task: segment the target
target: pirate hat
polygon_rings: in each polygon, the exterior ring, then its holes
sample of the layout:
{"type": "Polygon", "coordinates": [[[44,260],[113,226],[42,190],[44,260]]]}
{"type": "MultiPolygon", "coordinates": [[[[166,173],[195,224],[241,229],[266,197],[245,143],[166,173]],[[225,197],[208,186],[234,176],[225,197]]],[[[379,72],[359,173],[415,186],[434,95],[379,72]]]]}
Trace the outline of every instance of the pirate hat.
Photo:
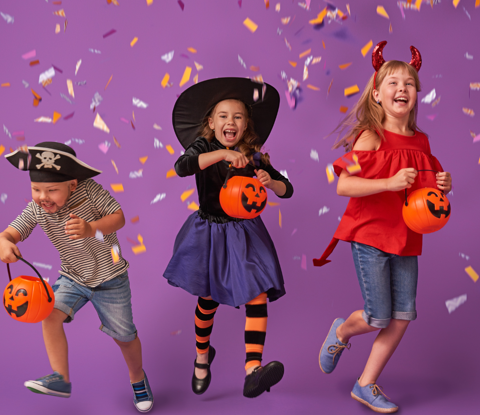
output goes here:
{"type": "Polygon", "coordinates": [[[180,95],[175,104],[172,116],[173,126],[177,137],[184,148],[188,147],[198,136],[204,118],[214,107],[218,102],[229,99],[233,99],[241,101],[245,104],[253,121],[255,131],[261,144],[265,143],[273,127],[279,107],[280,97],[276,89],[267,83],[260,84],[246,78],[225,77],[207,80],[191,86],[180,95]]]}
{"type": "Polygon", "coordinates": [[[78,159],[74,150],[70,147],[64,144],[56,142],[43,142],[31,147],[27,147],[27,152],[22,148],[4,156],[12,165],[21,170],[28,170],[30,174],[30,178],[32,182],[62,182],[76,179],[80,181],[93,177],[101,173],[101,171],[93,168],[78,159]]]}

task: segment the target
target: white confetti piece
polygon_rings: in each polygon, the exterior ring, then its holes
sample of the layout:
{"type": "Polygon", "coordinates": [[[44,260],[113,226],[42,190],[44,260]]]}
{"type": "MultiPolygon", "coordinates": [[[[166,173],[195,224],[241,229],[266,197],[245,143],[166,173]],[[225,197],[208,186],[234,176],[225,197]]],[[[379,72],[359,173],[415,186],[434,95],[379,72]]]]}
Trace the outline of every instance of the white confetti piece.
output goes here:
{"type": "Polygon", "coordinates": [[[137,171],[133,171],[129,173],[129,178],[133,179],[138,178],[139,178],[143,177],[143,169],[141,169],[137,171]]]}
{"type": "Polygon", "coordinates": [[[469,19],[470,20],[471,20],[471,16],[470,15],[464,6],[463,9],[469,19]]]}
{"type": "Polygon", "coordinates": [[[43,82],[54,77],[55,75],[55,69],[52,67],[46,71],[40,74],[38,83],[42,83],[43,82]]]}
{"type": "Polygon", "coordinates": [[[238,61],[241,65],[242,66],[246,69],[247,68],[246,65],[245,61],[239,56],[241,55],[238,55],[238,61]]]}
{"type": "Polygon", "coordinates": [[[168,63],[172,60],[174,55],[174,51],[171,51],[161,56],[161,59],[168,63]]]}
{"type": "Polygon", "coordinates": [[[312,149],[310,153],[310,158],[315,161],[319,162],[319,156],[317,151],[313,149],[312,149]]]}
{"type": "Polygon", "coordinates": [[[51,118],[42,116],[43,117],[39,117],[34,120],[36,122],[51,123],[52,121],[52,119],[51,118]]]}
{"type": "Polygon", "coordinates": [[[132,98],[132,104],[139,108],[147,108],[148,106],[149,105],[137,98],[132,98]]]}
{"type": "Polygon", "coordinates": [[[101,242],[104,242],[103,233],[99,230],[97,229],[95,234],[95,238],[101,242]]]}
{"type": "Polygon", "coordinates": [[[81,65],[82,61],[81,59],[77,62],[76,66],[75,75],[76,76],[81,65]]]}
{"type": "Polygon", "coordinates": [[[162,194],[157,194],[153,200],[152,199],[151,204],[157,203],[158,202],[162,200],[166,197],[166,194],[164,193],[160,193],[162,194]]]}
{"type": "Polygon", "coordinates": [[[29,85],[28,82],[27,82],[23,80],[22,81],[22,82],[24,85],[26,89],[29,85]]]}
{"type": "Polygon", "coordinates": [[[330,211],[330,210],[331,209],[326,206],[322,207],[319,211],[319,216],[320,216],[330,211]]]}
{"type": "Polygon", "coordinates": [[[421,101],[423,103],[429,104],[434,101],[436,97],[436,92],[434,88],[433,90],[424,97],[421,101]]]}
{"type": "Polygon", "coordinates": [[[101,54],[101,51],[96,49],[89,48],[88,50],[93,53],[97,54],[101,54]]]}
{"type": "Polygon", "coordinates": [[[73,104],[73,103],[65,94],[61,93],[60,92],[60,96],[64,99],[71,104],[73,104]]]}
{"type": "Polygon", "coordinates": [[[162,143],[156,138],[154,138],[154,148],[162,148],[164,147],[162,143]]]}
{"type": "Polygon", "coordinates": [[[153,128],[157,130],[162,130],[162,127],[155,123],[154,122],[153,128]]]}
{"type": "Polygon", "coordinates": [[[79,86],[83,86],[86,85],[87,80],[86,82],[86,80],[84,81],[75,82],[75,84],[79,86]]]}
{"type": "Polygon", "coordinates": [[[281,36],[280,35],[282,34],[283,30],[284,29],[277,28],[277,35],[281,36]]]}
{"type": "Polygon", "coordinates": [[[3,125],[4,133],[8,136],[10,137],[8,138],[12,138],[12,135],[11,134],[5,125],[3,125]]]}
{"type": "Polygon", "coordinates": [[[2,193],[0,196],[0,200],[4,205],[6,200],[7,200],[8,196],[6,193],[2,193]]]}
{"type": "Polygon", "coordinates": [[[92,102],[90,105],[90,109],[93,110],[93,108],[98,107],[103,99],[99,93],[97,91],[94,95],[93,99],[92,97],[92,102]]]}
{"type": "Polygon", "coordinates": [[[281,170],[280,172],[285,178],[289,179],[288,175],[286,170],[281,170]]]}
{"type": "Polygon", "coordinates": [[[0,14],[4,19],[7,23],[8,24],[13,24],[14,22],[14,17],[7,14],[3,14],[5,13],[0,12],[0,14]]]}
{"type": "Polygon", "coordinates": [[[470,55],[467,51],[465,55],[463,55],[467,58],[465,59],[472,60],[473,60],[473,55],[470,55]]]}
{"type": "Polygon", "coordinates": [[[469,260],[469,256],[465,254],[461,253],[459,253],[459,257],[460,256],[465,259],[468,260],[469,260]]]}
{"type": "Polygon", "coordinates": [[[446,301],[446,303],[445,303],[449,313],[451,313],[457,309],[460,305],[464,304],[467,300],[467,294],[465,294],[460,296],[446,301]]]}
{"type": "Polygon", "coordinates": [[[81,144],[85,143],[85,140],[81,139],[73,138],[65,142],[66,145],[70,145],[73,142],[77,143],[81,145],[81,144]]]}
{"type": "MultiPolygon", "coordinates": [[[[35,262],[33,262],[33,265],[36,267],[50,270],[52,269],[52,265],[46,264],[35,262]]],[[[44,280],[47,280],[47,278],[44,278],[44,280]]]]}

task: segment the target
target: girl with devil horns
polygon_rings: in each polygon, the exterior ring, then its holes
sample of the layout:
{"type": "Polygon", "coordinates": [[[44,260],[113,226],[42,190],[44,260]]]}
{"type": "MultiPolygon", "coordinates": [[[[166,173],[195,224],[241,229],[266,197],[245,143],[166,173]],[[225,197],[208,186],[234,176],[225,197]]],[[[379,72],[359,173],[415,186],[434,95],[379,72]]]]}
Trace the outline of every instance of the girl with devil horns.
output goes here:
{"type": "Polygon", "coordinates": [[[383,49],[387,42],[383,41],[375,47],[372,58],[375,71],[354,109],[337,128],[341,137],[334,147],[344,146],[349,152],[334,163],[334,169],[338,177],[337,194],[351,198],[333,239],[321,258],[314,260],[314,265],[321,266],[331,261],[327,259],[340,239],[351,243],[352,253],[360,287],[365,302],[364,309],[353,312],[347,319],[337,318],[333,323],[320,351],[319,360],[321,370],[328,374],[334,370],[344,350],[350,348],[349,340],[354,336],[380,330],[374,342],[371,353],[363,372],[356,382],[351,393],[352,397],[377,412],[392,413],[398,411],[398,406],[392,403],[377,384],[377,380],[402,338],[411,320],[415,320],[417,315],[415,305],[418,269],[417,257],[422,252],[422,235],[414,232],[408,228],[402,218],[402,206],[405,200],[404,189],[412,191],[418,188],[436,186],[443,192],[448,193],[452,187],[452,179],[432,154],[427,137],[416,125],[417,105],[417,92],[421,90],[418,74],[422,62],[420,52],[411,45],[412,59],[410,63],[393,60],[386,62],[383,57],[383,49]],[[419,170],[434,170],[437,174],[428,173],[417,176],[419,170]]]}
{"type": "MultiPolygon", "coordinates": [[[[273,243],[260,217],[249,219],[238,219],[225,213],[219,201],[220,191],[231,175],[252,177],[256,175],[261,184],[282,198],[290,198],[294,190],[288,179],[271,166],[268,154],[261,154],[260,150],[273,128],[279,105],[279,94],[272,86],[241,78],[217,78],[198,83],[180,95],[173,110],[173,124],[177,137],[186,150],[175,164],[176,173],[182,177],[195,175],[200,205],[200,209],[189,217],[176,237],[173,256],[164,274],[170,284],[182,288],[199,298],[195,312],[196,356],[192,384],[193,393],[202,394],[207,390],[211,380],[210,366],[215,356],[215,350],[209,343],[215,313],[220,303],[236,307],[245,304],[246,312],[245,338],[246,348],[246,375],[243,393],[245,397],[256,397],[280,381],[284,372],[283,364],[277,361],[261,366],[267,323],[267,299],[274,301],[285,294],[283,276],[273,243]]],[[[257,202],[243,202],[263,208],[266,203],[266,190],[262,187],[255,189],[252,197],[263,197],[257,202]]]]}

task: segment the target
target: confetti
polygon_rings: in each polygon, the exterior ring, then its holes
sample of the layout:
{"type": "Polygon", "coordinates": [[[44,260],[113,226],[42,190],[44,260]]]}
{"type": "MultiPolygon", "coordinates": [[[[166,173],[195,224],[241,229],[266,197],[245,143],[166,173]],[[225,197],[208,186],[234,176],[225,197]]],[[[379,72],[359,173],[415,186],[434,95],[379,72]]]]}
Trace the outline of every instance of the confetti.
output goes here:
{"type": "Polygon", "coordinates": [[[111,252],[112,260],[114,264],[118,263],[120,259],[119,254],[119,249],[118,245],[113,245],[112,249],[111,247],[111,252]]]}
{"type": "Polygon", "coordinates": [[[178,0],[178,3],[182,11],[183,11],[185,6],[182,0],[178,0]]]}
{"type": "Polygon", "coordinates": [[[333,82],[333,77],[330,83],[327,91],[327,95],[329,95],[333,82]]]}
{"type": "Polygon", "coordinates": [[[389,29],[389,33],[393,33],[393,30],[392,25],[390,22],[389,29]]]}
{"type": "Polygon", "coordinates": [[[116,138],[115,137],[114,135],[113,138],[115,145],[119,148],[121,148],[120,144],[116,138]]]}
{"type": "Polygon", "coordinates": [[[156,138],[154,138],[154,148],[163,148],[163,144],[156,138]]]}
{"type": "Polygon", "coordinates": [[[155,123],[154,122],[153,128],[157,130],[162,130],[162,127],[155,123]]]}
{"type": "Polygon", "coordinates": [[[55,15],[63,17],[66,17],[64,10],[65,9],[60,9],[62,10],[54,11],[53,14],[55,15]]]}
{"type": "Polygon", "coordinates": [[[96,49],[89,48],[88,50],[92,53],[99,54],[101,54],[101,51],[96,49]]]}
{"type": "Polygon", "coordinates": [[[139,221],[139,217],[138,215],[134,217],[130,220],[131,222],[132,223],[137,223],[139,221]]]}
{"type": "Polygon", "coordinates": [[[275,11],[278,12],[280,12],[281,6],[280,2],[279,4],[278,2],[275,7],[275,11]]]}
{"type": "Polygon", "coordinates": [[[139,160],[141,163],[141,164],[145,164],[146,160],[147,162],[148,156],[144,156],[146,157],[140,157],[139,160]]]}
{"type": "Polygon", "coordinates": [[[179,330],[169,333],[174,336],[177,335],[181,334],[182,330],[179,330]]]}
{"type": "Polygon", "coordinates": [[[124,189],[123,184],[119,183],[120,184],[110,184],[110,185],[112,189],[115,193],[124,192],[124,189]]]}
{"type": "Polygon", "coordinates": [[[203,69],[203,66],[200,64],[194,61],[195,66],[198,72],[199,71],[203,69]]]}
{"type": "Polygon", "coordinates": [[[166,87],[170,78],[170,75],[167,73],[166,73],[163,78],[161,82],[161,85],[164,89],[166,87]]]}
{"type": "Polygon", "coordinates": [[[310,55],[311,49],[309,49],[305,51],[301,53],[300,52],[299,58],[303,58],[303,57],[308,55],[309,53],[310,55]]]}
{"type": "Polygon", "coordinates": [[[353,154],[352,158],[354,162],[354,164],[346,167],[347,171],[351,174],[355,174],[361,171],[361,167],[359,163],[358,156],[355,154],[353,154]]]}
{"type": "Polygon", "coordinates": [[[421,100],[422,103],[430,104],[431,102],[435,100],[436,96],[436,90],[434,89],[429,93],[422,99],[421,100]]]}
{"type": "Polygon", "coordinates": [[[28,64],[31,66],[34,66],[40,63],[40,61],[38,60],[34,60],[36,61],[32,61],[28,64]]]}
{"type": "Polygon", "coordinates": [[[38,106],[39,102],[43,99],[32,89],[31,90],[34,96],[34,100],[33,103],[34,107],[38,106]]]}
{"type": "Polygon", "coordinates": [[[138,37],[134,37],[132,41],[130,42],[130,46],[132,47],[137,43],[138,39],[138,37]]]}
{"type": "Polygon", "coordinates": [[[141,170],[130,172],[128,177],[132,179],[139,178],[143,177],[143,169],[139,169],[141,170]]]}
{"type": "Polygon", "coordinates": [[[161,56],[161,59],[168,63],[172,60],[174,55],[174,51],[171,51],[161,56]]]}
{"type": "Polygon", "coordinates": [[[289,16],[290,17],[281,18],[281,23],[285,25],[287,25],[290,21],[291,17],[289,16]]]}
{"type": "Polygon", "coordinates": [[[199,209],[199,208],[198,204],[192,201],[192,202],[188,204],[187,208],[190,210],[194,211],[198,211],[199,209]]]}
{"type": "Polygon", "coordinates": [[[449,313],[450,314],[457,309],[460,305],[464,304],[467,300],[467,294],[465,294],[460,296],[446,301],[446,306],[449,313]]]}
{"type": "Polygon", "coordinates": [[[75,75],[76,76],[80,67],[80,66],[82,62],[81,58],[76,64],[75,75]]]}
{"type": "Polygon", "coordinates": [[[94,127],[99,129],[107,133],[111,132],[110,131],[108,127],[98,113],[97,112],[93,125],[94,127]]]}
{"type": "Polygon", "coordinates": [[[75,98],[73,86],[72,80],[69,79],[65,82],[67,82],[67,86],[69,95],[73,97],[74,98],[75,98]]]}
{"type": "Polygon", "coordinates": [[[24,60],[32,58],[36,56],[36,50],[32,50],[32,51],[26,53],[21,56],[24,60]]]}
{"type": "Polygon", "coordinates": [[[279,210],[279,227],[282,228],[282,217],[280,209],[279,210]]]}
{"type": "Polygon", "coordinates": [[[43,117],[40,117],[34,120],[35,122],[39,122],[50,123],[52,122],[52,119],[51,118],[42,116],[43,117]]]}
{"type": "Polygon", "coordinates": [[[148,104],[144,102],[137,98],[132,97],[132,104],[139,108],[147,108],[148,106],[148,104]]]}
{"type": "Polygon", "coordinates": [[[334,172],[334,168],[332,164],[328,164],[326,168],[326,172],[328,183],[331,184],[335,179],[334,172]]]}
{"type": "Polygon", "coordinates": [[[469,256],[465,254],[461,253],[459,253],[459,257],[460,256],[465,259],[468,260],[469,260],[469,256]]]}
{"type": "Polygon", "coordinates": [[[103,233],[99,230],[97,229],[95,234],[95,238],[101,242],[104,242],[103,233]]]}
{"type": "Polygon", "coordinates": [[[324,19],[327,14],[327,8],[325,7],[317,16],[315,19],[309,21],[309,22],[311,25],[315,25],[322,24],[324,19]]]}
{"type": "Polygon", "coordinates": [[[343,70],[349,67],[352,63],[353,62],[349,62],[349,63],[339,65],[339,67],[342,71],[343,70]]]}
{"type": "Polygon", "coordinates": [[[434,121],[435,117],[436,119],[437,114],[430,114],[432,115],[428,115],[425,117],[431,121],[434,121]]]}
{"type": "Polygon", "coordinates": [[[116,31],[117,30],[113,29],[103,35],[103,38],[105,38],[115,33],[116,31]]]}
{"type": "Polygon", "coordinates": [[[254,102],[258,101],[259,96],[259,92],[258,89],[254,89],[253,94],[253,98],[254,102]]]}
{"type": "Polygon", "coordinates": [[[297,66],[297,62],[292,61],[288,61],[289,63],[292,67],[296,67],[297,66]]]}
{"type": "Polygon", "coordinates": [[[61,114],[55,111],[54,110],[53,119],[53,124],[54,124],[61,118],[61,114]]]}
{"type": "Polygon", "coordinates": [[[132,250],[135,255],[146,251],[146,248],[143,242],[143,238],[140,234],[137,236],[138,242],[139,240],[139,245],[132,247],[132,250]]]}
{"type": "Polygon", "coordinates": [[[73,103],[67,96],[62,93],[60,93],[60,96],[64,99],[71,104],[73,104],[73,103]]]}
{"type": "Polygon", "coordinates": [[[281,204],[277,202],[268,202],[266,203],[270,206],[278,206],[281,204]]]}
{"type": "Polygon", "coordinates": [[[244,61],[240,56],[239,54],[238,57],[238,61],[246,70],[247,66],[246,68],[246,63],[244,61]]]}
{"type": "Polygon", "coordinates": [[[246,18],[243,23],[253,34],[257,29],[258,27],[258,25],[254,23],[251,19],[247,18],[246,18]]]}
{"type": "Polygon", "coordinates": [[[474,110],[472,109],[466,108],[462,108],[464,114],[468,115],[472,117],[475,115],[474,110]]]}
{"type": "Polygon", "coordinates": [[[94,110],[94,108],[98,107],[103,99],[97,91],[92,98],[92,102],[90,105],[90,110],[94,110]]]}
{"type": "Polygon", "coordinates": [[[369,51],[372,47],[373,46],[373,42],[371,39],[361,50],[362,55],[365,57],[369,51]]]}
{"type": "Polygon", "coordinates": [[[113,77],[113,74],[112,74],[109,79],[104,89],[105,90],[106,90],[113,77]]]}
{"type": "Polygon", "coordinates": [[[480,82],[472,83],[474,82],[470,83],[470,89],[473,90],[480,90],[480,82]]]}
{"type": "Polygon", "coordinates": [[[119,170],[118,169],[115,162],[113,161],[115,160],[111,160],[111,162],[117,174],[119,174],[119,170]]]}
{"type": "Polygon", "coordinates": [[[286,38],[284,38],[285,44],[287,48],[288,48],[291,52],[292,48],[290,44],[286,38]]]}
{"type": "Polygon", "coordinates": [[[166,174],[166,178],[171,178],[177,176],[177,174],[175,170],[176,169],[171,169],[169,170],[168,170],[166,174]]]}
{"type": "Polygon", "coordinates": [[[1,12],[0,11],[0,15],[3,17],[7,24],[13,24],[14,22],[14,17],[7,14],[5,14],[1,12]]]}
{"type": "Polygon", "coordinates": [[[106,142],[99,144],[98,148],[105,154],[107,153],[111,145],[108,141],[104,141],[106,142]]]}
{"type": "Polygon", "coordinates": [[[0,146],[0,157],[2,155],[5,150],[5,146],[1,145],[0,146]]]}
{"type": "Polygon", "coordinates": [[[432,108],[439,104],[439,103],[441,99],[441,97],[438,97],[432,104],[432,108]]]}
{"type": "Polygon", "coordinates": [[[179,85],[181,87],[186,83],[189,81],[192,69],[191,67],[187,66],[186,67],[179,85]]]}
{"type": "Polygon", "coordinates": [[[50,270],[52,269],[52,265],[46,264],[35,262],[33,262],[33,264],[36,268],[37,267],[50,270]]]}
{"type": "Polygon", "coordinates": [[[193,80],[194,84],[197,84],[198,83],[198,79],[199,79],[198,73],[194,76],[193,80]]]}
{"type": "Polygon", "coordinates": [[[465,267],[465,272],[469,275],[471,279],[475,282],[479,279],[479,276],[471,266],[470,266],[466,268],[465,267]]]}
{"type": "Polygon", "coordinates": [[[306,254],[302,254],[301,263],[301,268],[305,270],[307,270],[306,254]]]}
{"type": "Polygon", "coordinates": [[[389,15],[388,14],[383,6],[377,6],[376,12],[381,16],[385,17],[385,18],[389,19],[389,15]]]}
{"type": "Polygon", "coordinates": [[[317,151],[313,149],[312,149],[310,153],[310,158],[315,161],[319,162],[319,156],[317,151]]]}
{"type": "Polygon", "coordinates": [[[466,59],[471,60],[473,60],[473,55],[470,55],[467,51],[465,55],[466,59]]]}
{"type": "Polygon", "coordinates": [[[150,204],[154,204],[162,200],[166,197],[166,194],[164,193],[160,193],[162,194],[157,194],[154,199],[150,202],[150,204]]]}
{"type": "Polygon", "coordinates": [[[457,7],[460,1],[461,0],[453,0],[453,4],[455,8],[457,7]]]}
{"type": "Polygon", "coordinates": [[[68,21],[69,20],[65,20],[64,25],[64,32],[65,32],[67,27],[68,21]]]}
{"type": "Polygon", "coordinates": [[[295,97],[290,94],[288,90],[284,92],[286,93],[285,94],[287,101],[288,104],[291,109],[295,109],[296,105],[296,101],[295,97]]]}
{"type": "Polygon", "coordinates": [[[330,210],[331,209],[326,206],[323,206],[319,211],[319,216],[323,215],[324,214],[329,212],[330,210]]]}
{"type": "Polygon", "coordinates": [[[190,189],[185,191],[184,191],[180,197],[182,202],[184,202],[194,193],[195,189],[190,189]]]}
{"type": "Polygon", "coordinates": [[[350,96],[355,94],[359,92],[360,92],[359,87],[356,85],[349,87],[344,89],[344,95],[346,96],[350,96]]]}
{"type": "Polygon", "coordinates": [[[8,137],[9,135],[9,138],[12,138],[12,136],[8,129],[4,124],[3,126],[4,132],[8,137]]]}
{"type": "Polygon", "coordinates": [[[0,196],[0,201],[4,204],[8,197],[8,195],[4,193],[3,192],[0,196]]]}
{"type": "Polygon", "coordinates": [[[26,81],[22,80],[23,85],[24,83],[24,85],[26,89],[29,85],[26,81]]]}

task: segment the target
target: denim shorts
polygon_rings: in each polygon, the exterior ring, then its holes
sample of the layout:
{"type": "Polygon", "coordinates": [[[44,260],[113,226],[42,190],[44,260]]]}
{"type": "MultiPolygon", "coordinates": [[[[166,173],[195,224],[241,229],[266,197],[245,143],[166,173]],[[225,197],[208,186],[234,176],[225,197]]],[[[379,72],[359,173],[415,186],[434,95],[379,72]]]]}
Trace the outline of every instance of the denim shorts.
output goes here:
{"type": "Polygon", "coordinates": [[[100,330],[117,340],[124,342],[128,342],[134,340],[137,335],[137,331],[133,321],[130,286],[127,271],[119,276],[105,282],[94,288],[82,286],[66,276],[62,275],[56,281],[52,288],[55,294],[55,308],[63,312],[68,315],[65,321],[67,323],[71,322],[74,318],[75,313],[81,309],[88,301],[91,301],[96,310],[101,322],[100,330]]]}
{"type": "Polygon", "coordinates": [[[351,246],[358,279],[365,304],[364,307],[363,318],[368,325],[378,328],[387,328],[391,319],[406,320],[415,320],[417,316],[416,309],[416,297],[418,273],[418,256],[400,256],[384,252],[371,246],[352,241],[351,246]]]}

